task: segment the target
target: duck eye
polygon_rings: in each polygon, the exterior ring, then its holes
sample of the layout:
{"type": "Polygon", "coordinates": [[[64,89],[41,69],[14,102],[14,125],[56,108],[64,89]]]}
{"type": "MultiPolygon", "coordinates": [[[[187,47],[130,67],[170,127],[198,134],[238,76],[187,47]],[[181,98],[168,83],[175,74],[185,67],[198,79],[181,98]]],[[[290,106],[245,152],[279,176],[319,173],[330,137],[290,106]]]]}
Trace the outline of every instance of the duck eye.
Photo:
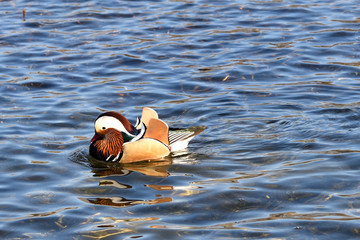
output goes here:
{"type": "Polygon", "coordinates": [[[103,130],[107,129],[105,128],[107,127],[102,127],[103,130]]]}

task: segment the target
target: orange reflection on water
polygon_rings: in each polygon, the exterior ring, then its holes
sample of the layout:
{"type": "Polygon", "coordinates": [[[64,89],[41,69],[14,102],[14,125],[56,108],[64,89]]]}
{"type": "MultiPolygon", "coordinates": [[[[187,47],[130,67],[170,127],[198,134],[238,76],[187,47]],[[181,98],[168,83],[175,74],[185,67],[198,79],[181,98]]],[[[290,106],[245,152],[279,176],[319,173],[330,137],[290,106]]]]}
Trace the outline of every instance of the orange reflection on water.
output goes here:
{"type": "Polygon", "coordinates": [[[170,197],[157,198],[152,200],[144,200],[128,199],[121,197],[109,197],[89,198],[84,198],[80,197],[79,199],[85,202],[97,205],[103,205],[115,207],[124,207],[136,205],[141,204],[146,204],[150,205],[164,203],[173,201],[174,200],[170,197]]]}
{"type": "Polygon", "coordinates": [[[138,172],[145,175],[157,177],[169,177],[168,169],[171,165],[171,161],[167,160],[163,160],[161,161],[153,161],[145,162],[147,161],[137,163],[123,164],[115,163],[97,162],[93,162],[92,165],[93,169],[91,170],[94,172],[94,176],[100,177],[111,176],[123,176],[128,174],[133,171],[138,172]]]}

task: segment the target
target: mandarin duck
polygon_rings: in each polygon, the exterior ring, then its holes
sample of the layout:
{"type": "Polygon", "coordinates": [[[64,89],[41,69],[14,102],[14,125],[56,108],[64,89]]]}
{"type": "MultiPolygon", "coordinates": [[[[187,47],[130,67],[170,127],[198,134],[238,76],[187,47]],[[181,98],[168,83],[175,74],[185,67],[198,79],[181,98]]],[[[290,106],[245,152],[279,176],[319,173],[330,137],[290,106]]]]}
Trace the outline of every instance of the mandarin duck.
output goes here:
{"type": "Polygon", "coordinates": [[[134,162],[161,158],[166,156],[173,152],[186,148],[190,140],[196,135],[203,131],[206,127],[197,127],[182,129],[169,128],[165,122],[159,119],[156,111],[150,108],[143,108],[141,119],[137,118],[137,122],[133,126],[122,114],[113,111],[100,114],[95,121],[95,133],[91,141],[89,149],[90,155],[95,158],[100,160],[124,163],[129,163],[134,162]]]}

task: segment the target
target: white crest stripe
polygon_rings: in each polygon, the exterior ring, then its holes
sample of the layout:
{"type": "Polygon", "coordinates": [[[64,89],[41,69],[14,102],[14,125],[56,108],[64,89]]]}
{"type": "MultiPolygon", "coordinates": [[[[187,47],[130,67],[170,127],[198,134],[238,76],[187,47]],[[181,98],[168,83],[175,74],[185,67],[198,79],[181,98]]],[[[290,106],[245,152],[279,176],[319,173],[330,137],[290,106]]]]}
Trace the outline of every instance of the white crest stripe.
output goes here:
{"type": "Polygon", "coordinates": [[[117,119],[111,116],[103,116],[96,120],[95,125],[95,130],[97,131],[101,131],[103,127],[108,128],[113,128],[121,132],[123,132],[131,136],[135,136],[133,134],[129,133],[121,122],[117,119]]]}

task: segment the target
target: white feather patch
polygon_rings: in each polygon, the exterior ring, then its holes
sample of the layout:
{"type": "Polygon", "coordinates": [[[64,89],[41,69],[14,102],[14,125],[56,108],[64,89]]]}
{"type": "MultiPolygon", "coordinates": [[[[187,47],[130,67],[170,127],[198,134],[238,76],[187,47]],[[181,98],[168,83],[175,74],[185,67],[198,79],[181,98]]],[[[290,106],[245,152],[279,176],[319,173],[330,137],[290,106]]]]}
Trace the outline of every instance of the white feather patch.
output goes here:
{"type": "Polygon", "coordinates": [[[139,123],[141,124],[141,129],[140,133],[133,138],[130,142],[133,142],[138,140],[143,137],[144,133],[145,135],[146,128],[143,122],[139,123]]]}
{"type": "Polygon", "coordinates": [[[169,145],[172,152],[174,151],[178,151],[186,148],[191,140],[193,139],[195,135],[193,131],[180,130],[176,130],[174,131],[170,131],[169,134],[169,145]]]}
{"type": "Polygon", "coordinates": [[[96,120],[95,125],[95,130],[98,132],[108,128],[113,128],[121,132],[123,132],[131,136],[135,136],[134,135],[128,132],[125,128],[123,124],[117,119],[113,117],[109,116],[103,116],[96,120]]]}
{"type": "Polygon", "coordinates": [[[171,152],[178,151],[186,148],[191,140],[195,137],[193,136],[186,139],[177,141],[176,141],[171,144],[170,145],[171,152]]]}

